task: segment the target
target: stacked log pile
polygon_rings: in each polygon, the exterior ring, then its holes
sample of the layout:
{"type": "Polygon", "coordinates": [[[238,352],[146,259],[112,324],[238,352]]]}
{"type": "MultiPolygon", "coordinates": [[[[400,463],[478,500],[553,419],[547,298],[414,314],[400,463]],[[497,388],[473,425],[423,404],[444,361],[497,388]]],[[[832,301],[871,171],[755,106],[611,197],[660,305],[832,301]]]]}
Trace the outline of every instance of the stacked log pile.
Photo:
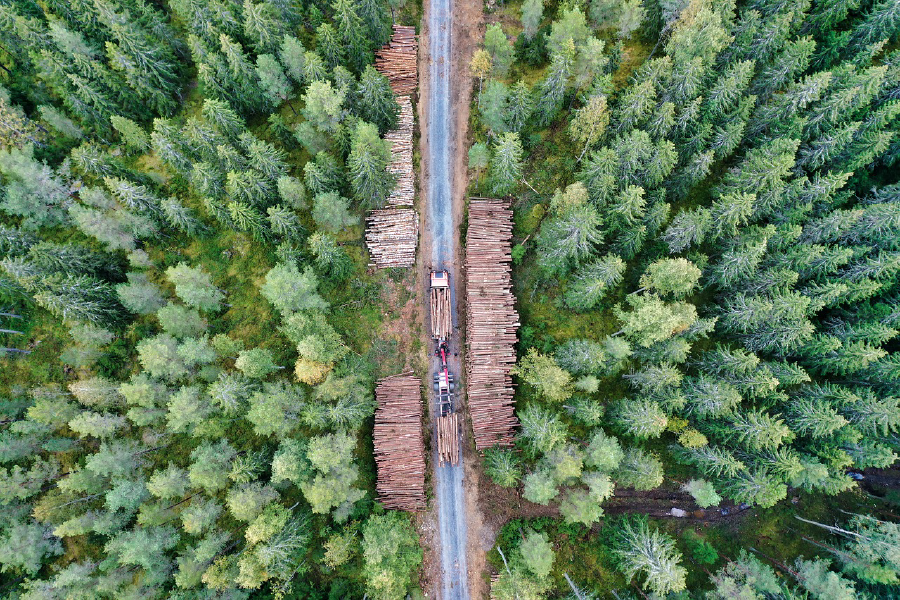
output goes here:
{"type": "Polygon", "coordinates": [[[519,318],[514,306],[515,299],[511,291],[511,258],[512,212],[507,201],[472,197],[470,201],[465,263],[467,283],[467,376],[468,406],[472,422],[476,449],[482,452],[496,445],[507,446],[512,443],[517,420],[514,413],[512,381],[510,371],[516,360],[514,345],[517,340],[519,318]]]}
{"type": "Polygon", "coordinates": [[[386,203],[390,207],[412,206],[414,202],[413,141],[413,132],[414,122],[412,105],[409,96],[404,96],[397,99],[401,108],[397,128],[386,133],[385,139],[392,143],[392,160],[387,170],[396,176],[396,183],[394,189],[388,197],[386,203]]]}
{"type": "Polygon", "coordinates": [[[408,373],[379,380],[376,389],[377,406],[373,436],[375,461],[377,465],[377,498],[386,508],[410,511],[419,511],[425,509],[425,464],[422,425],[423,405],[421,395],[420,379],[408,373]]]}
{"type": "Polygon", "coordinates": [[[375,67],[382,74],[387,77],[396,96],[412,95],[417,89],[417,38],[415,34],[415,28],[410,26],[401,26],[394,24],[393,29],[393,34],[390,42],[376,52],[375,67]]]}
{"type": "Polygon", "coordinates": [[[432,337],[437,340],[449,340],[451,333],[451,313],[450,292],[450,288],[432,288],[430,294],[430,312],[432,332],[432,337]]]}
{"type": "Polygon", "coordinates": [[[412,209],[404,209],[388,208],[373,211],[366,217],[366,241],[372,260],[369,266],[375,266],[379,268],[394,267],[411,267],[415,262],[415,256],[418,237],[418,213],[412,209]]]}
{"type": "Polygon", "coordinates": [[[455,466],[459,464],[459,436],[458,413],[451,413],[438,418],[438,447],[439,463],[442,465],[451,465],[455,466]]]}
{"type": "Polygon", "coordinates": [[[415,183],[413,167],[413,143],[414,115],[410,96],[417,89],[417,41],[414,28],[394,25],[394,32],[390,42],[376,53],[376,69],[387,77],[401,107],[397,128],[387,133],[384,138],[392,143],[392,159],[387,169],[396,176],[396,185],[386,201],[387,209],[372,211],[367,218],[366,239],[372,260],[371,265],[379,268],[394,267],[410,267],[414,265],[418,233],[418,213],[413,209],[415,193],[415,183]]]}

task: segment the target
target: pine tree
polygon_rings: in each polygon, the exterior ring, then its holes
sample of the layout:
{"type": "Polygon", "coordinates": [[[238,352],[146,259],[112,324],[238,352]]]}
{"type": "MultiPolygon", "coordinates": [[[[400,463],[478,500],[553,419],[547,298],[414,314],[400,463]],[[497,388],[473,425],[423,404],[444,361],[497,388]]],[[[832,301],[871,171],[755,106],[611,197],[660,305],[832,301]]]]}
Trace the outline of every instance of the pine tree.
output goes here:
{"type": "Polygon", "coordinates": [[[563,106],[565,97],[573,71],[576,54],[576,49],[573,41],[569,39],[560,49],[551,55],[551,64],[546,76],[537,84],[536,99],[534,113],[540,126],[547,126],[554,120],[563,106]]]}
{"type": "Polygon", "coordinates": [[[345,280],[353,270],[353,264],[351,259],[343,248],[339,246],[333,237],[325,233],[317,232],[310,237],[307,241],[308,246],[315,259],[315,265],[318,271],[326,277],[335,281],[345,280]]]}
{"type": "Polygon", "coordinates": [[[507,99],[509,91],[505,83],[499,80],[491,79],[486,88],[478,95],[478,104],[481,117],[486,126],[490,129],[493,134],[499,134],[506,131],[507,99]]]}
{"type": "Polygon", "coordinates": [[[543,399],[553,402],[560,402],[571,396],[571,375],[559,367],[550,356],[542,355],[532,347],[526,356],[522,358],[512,372],[524,381],[537,389],[543,399]]]}
{"type": "Polygon", "coordinates": [[[503,195],[514,192],[519,187],[522,175],[522,160],[523,148],[518,133],[509,132],[498,136],[492,150],[492,156],[490,174],[494,192],[503,195]]]}
{"type": "Polygon", "coordinates": [[[656,402],[646,399],[625,399],[617,402],[611,411],[611,418],[616,427],[628,435],[641,439],[646,439],[659,437],[665,429],[668,423],[668,417],[656,402]]]}
{"type": "Polygon", "coordinates": [[[777,478],[762,470],[745,472],[736,478],[728,482],[726,489],[728,494],[737,501],[758,505],[767,509],[787,497],[787,486],[777,478]]]}
{"type": "Polygon", "coordinates": [[[377,126],[380,134],[383,134],[396,126],[399,114],[399,107],[386,77],[377,72],[371,65],[367,65],[361,74],[356,90],[356,96],[357,100],[355,109],[360,118],[377,126]]]}
{"type": "Polygon", "coordinates": [[[507,101],[507,106],[506,123],[509,130],[517,133],[521,133],[532,114],[533,108],[532,93],[528,86],[529,85],[521,80],[511,88],[507,101]]]}
{"type": "Polygon", "coordinates": [[[251,0],[245,0],[243,4],[242,18],[244,35],[249,40],[254,50],[259,54],[274,51],[285,33],[283,23],[278,17],[273,9],[273,5],[265,2],[255,3],[251,0]]]}
{"type": "Polygon", "coordinates": [[[533,38],[537,31],[543,17],[543,13],[544,9],[543,0],[526,0],[522,6],[522,14],[521,18],[524,30],[524,35],[529,39],[533,38]]]}
{"type": "Polygon", "coordinates": [[[356,126],[352,137],[350,154],[348,158],[348,167],[351,179],[351,184],[355,198],[361,205],[369,207],[378,207],[382,205],[392,190],[395,183],[394,175],[387,171],[387,167],[390,161],[390,143],[379,138],[376,126],[360,121],[356,126]]]}
{"type": "Polygon", "coordinates": [[[575,141],[584,145],[578,160],[583,157],[588,148],[601,139],[609,123],[609,117],[606,97],[602,95],[597,95],[591,97],[583,108],[579,109],[569,125],[569,132],[575,141]]]}
{"type": "Polygon", "coordinates": [[[166,276],[175,287],[175,294],[189,305],[207,311],[214,311],[219,309],[224,294],[212,284],[210,276],[202,268],[189,266],[185,263],[181,263],[166,269],[166,276]]]}
{"type": "Polygon", "coordinates": [[[219,43],[222,54],[226,60],[230,76],[235,82],[241,82],[232,91],[231,98],[240,108],[244,112],[266,109],[268,103],[261,94],[257,74],[250,60],[240,43],[223,33],[219,37],[219,43]]]}
{"type": "Polygon", "coordinates": [[[575,272],[575,277],[566,290],[565,297],[566,305],[575,310],[589,310],[595,307],[609,289],[616,286],[621,282],[625,268],[625,262],[615,255],[608,255],[584,265],[575,272]]]}
{"type": "Polygon", "coordinates": [[[189,235],[195,235],[201,232],[204,226],[194,214],[192,210],[184,206],[177,198],[171,197],[160,202],[163,215],[167,222],[173,227],[189,235]]]}
{"type": "Polygon", "coordinates": [[[544,222],[536,238],[539,267],[549,276],[564,274],[594,254],[596,245],[603,241],[600,227],[601,219],[595,208],[591,204],[585,203],[569,207],[544,222]]]}
{"type": "Polygon", "coordinates": [[[513,47],[503,30],[500,24],[494,23],[487,26],[485,34],[484,46],[491,58],[492,72],[493,76],[499,78],[505,78],[514,58],[513,47]]]}
{"type": "Polygon", "coordinates": [[[367,38],[371,40],[374,47],[379,47],[387,43],[390,37],[391,24],[387,14],[392,14],[388,7],[383,0],[356,0],[355,5],[357,13],[365,25],[367,32],[367,38]]]}
{"type": "Polygon", "coordinates": [[[366,37],[366,29],[351,0],[334,0],[332,7],[334,14],[334,22],[348,52],[350,64],[355,72],[360,73],[371,60],[370,53],[371,43],[366,37]]]}
{"type": "Polygon", "coordinates": [[[281,66],[273,55],[269,54],[262,54],[257,57],[256,72],[258,78],[263,92],[271,105],[278,106],[280,103],[288,101],[292,95],[292,87],[285,74],[281,66]]]}
{"type": "Polygon", "coordinates": [[[655,529],[649,528],[646,518],[622,519],[618,524],[615,540],[614,552],[621,562],[616,567],[630,579],[640,573],[646,577],[642,587],[660,595],[664,595],[670,592],[678,592],[685,589],[686,569],[680,565],[681,556],[672,537],[655,529]]]}
{"type": "Polygon", "coordinates": [[[884,39],[889,39],[893,34],[894,38],[900,22],[900,7],[890,0],[882,0],[877,2],[867,11],[862,20],[854,29],[851,44],[858,49],[884,39]]]}
{"type": "Polygon", "coordinates": [[[303,85],[305,82],[305,59],[306,49],[302,43],[296,37],[286,34],[283,38],[278,52],[278,56],[287,73],[294,83],[303,85]]]}

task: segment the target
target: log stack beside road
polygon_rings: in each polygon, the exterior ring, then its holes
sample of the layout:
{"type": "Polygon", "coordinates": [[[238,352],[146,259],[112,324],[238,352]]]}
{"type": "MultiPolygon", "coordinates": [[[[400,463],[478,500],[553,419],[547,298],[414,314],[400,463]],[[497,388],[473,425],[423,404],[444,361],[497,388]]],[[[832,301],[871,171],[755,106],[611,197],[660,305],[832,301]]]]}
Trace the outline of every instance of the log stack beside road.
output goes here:
{"type": "Polygon", "coordinates": [[[392,160],[387,170],[396,177],[396,183],[394,189],[388,197],[386,203],[390,207],[413,207],[415,190],[413,164],[413,139],[414,119],[412,105],[409,96],[404,96],[397,99],[401,109],[399,115],[397,128],[386,133],[385,139],[392,143],[392,160]]]}
{"type": "Polygon", "coordinates": [[[467,306],[467,383],[468,405],[477,450],[483,451],[496,445],[507,446],[512,444],[518,422],[514,413],[513,386],[510,371],[516,360],[514,346],[520,321],[514,305],[515,299],[511,291],[511,259],[512,211],[507,201],[481,198],[470,198],[465,262],[467,306]]]}
{"type": "Polygon", "coordinates": [[[373,437],[375,458],[377,466],[377,498],[386,508],[410,511],[420,511],[425,509],[425,463],[422,425],[423,405],[421,394],[421,380],[409,373],[381,379],[376,386],[377,404],[373,437]]]}
{"type": "Polygon", "coordinates": [[[391,41],[386,45],[376,52],[375,63],[376,69],[387,78],[396,96],[412,95],[417,89],[417,38],[414,27],[394,25],[391,41]]]}
{"type": "Polygon", "coordinates": [[[418,237],[418,213],[412,209],[404,209],[389,208],[373,211],[366,217],[366,241],[372,260],[371,264],[379,268],[392,267],[411,267],[415,262],[415,256],[418,237]]]}
{"type": "Polygon", "coordinates": [[[392,158],[387,170],[396,176],[396,183],[386,202],[386,208],[372,211],[366,219],[366,241],[372,260],[371,265],[381,268],[392,267],[410,267],[414,265],[418,234],[418,214],[413,207],[415,199],[415,182],[413,166],[413,149],[414,115],[410,95],[415,92],[417,85],[417,43],[414,27],[395,26],[391,42],[376,53],[376,67],[389,81],[400,106],[397,128],[386,133],[385,137],[391,144],[392,158]]]}

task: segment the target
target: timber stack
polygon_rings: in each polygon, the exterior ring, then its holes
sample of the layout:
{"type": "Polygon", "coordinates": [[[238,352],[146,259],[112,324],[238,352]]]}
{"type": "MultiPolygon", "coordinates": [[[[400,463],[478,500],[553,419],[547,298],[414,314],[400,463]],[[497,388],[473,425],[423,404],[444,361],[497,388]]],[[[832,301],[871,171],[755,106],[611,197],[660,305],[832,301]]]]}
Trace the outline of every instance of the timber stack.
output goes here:
{"type": "Polygon", "coordinates": [[[394,267],[411,267],[415,262],[415,256],[418,237],[419,214],[413,209],[404,209],[388,208],[373,211],[366,217],[366,243],[372,259],[370,266],[375,266],[379,268],[394,267]]]}
{"type": "Polygon", "coordinates": [[[417,86],[417,38],[414,27],[408,26],[401,26],[394,24],[393,29],[393,34],[389,43],[376,52],[375,63],[376,69],[387,78],[396,96],[405,96],[415,93],[417,86]]]}
{"type": "Polygon", "coordinates": [[[455,466],[459,464],[459,436],[458,413],[453,412],[438,418],[438,449],[439,463],[442,465],[450,465],[455,466]]]}
{"type": "Polygon", "coordinates": [[[477,451],[484,451],[496,445],[509,446],[513,442],[514,428],[519,424],[514,414],[513,387],[510,371],[516,360],[514,346],[520,321],[514,305],[515,299],[511,291],[511,259],[512,211],[507,201],[482,198],[470,198],[466,246],[467,342],[467,382],[468,404],[477,451]]]}
{"type": "Polygon", "coordinates": [[[449,340],[452,332],[451,300],[449,287],[440,288],[432,287],[430,293],[430,312],[432,332],[432,337],[436,340],[449,340]]]}
{"type": "Polygon", "coordinates": [[[392,158],[387,170],[395,176],[396,181],[394,189],[388,197],[386,204],[390,207],[412,207],[414,202],[413,141],[413,134],[414,122],[412,105],[409,96],[398,97],[400,110],[397,128],[386,133],[384,138],[391,142],[392,158]]]}
{"type": "Polygon", "coordinates": [[[387,77],[400,105],[400,110],[397,128],[386,133],[385,139],[391,142],[392,158],[387,170],[395,176],[395,186],[386,201],[386,209],[372,211],[367,218],[366,241],[372,260],[370,265],[378,268],[414,266],[418,236],[418,214],[413,207],[415,196],[415,177],[413,167],[413,145],[414,115],[410,95],[415,92],[417,85],[417,42],[414,28],[395,25],[391,42],[376,53],[376,69],[387,77]]]}
{"type": "Polygon", "coordinates": [[[377,498],[386,508],[410,511],[420,511],[425,509],[425,468],[424,445],[422,426],[423,408],[420,379],[409,373],[381,379],[376,386],[377,404],[373,437],[375,458],[377,466],[377,498]]]}

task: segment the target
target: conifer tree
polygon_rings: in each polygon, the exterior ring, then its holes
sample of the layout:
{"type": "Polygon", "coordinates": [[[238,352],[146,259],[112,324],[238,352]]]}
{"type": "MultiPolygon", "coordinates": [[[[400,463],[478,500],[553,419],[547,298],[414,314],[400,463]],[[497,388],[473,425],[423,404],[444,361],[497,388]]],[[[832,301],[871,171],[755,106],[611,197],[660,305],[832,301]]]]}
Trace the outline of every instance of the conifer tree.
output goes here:
{"type": "Polygon", "coordinates": [[[370,52],[371,45],[366,36],[366,28],[356,9],[355,5],[349,0],[335,0],[332,4],[335,26],[344,43],[347,50],[350,62],[355,72],[362,72],[366,64],[370,62],[370,52]]]}
{"type": "Polygon", "coordinates": [[[627,577],[632,578],[641,573],[646,577],[643,587],[661,595],[685,589],[686,569],[680,565],[681,556],[672,538],[656,529],[649,528],[646,518],[621,519],[616,534],[614,552],[620,560],[618,567],[627,577]]]}
{"type": "Polygon", "coordinates": [[[490,176],[495,193],[502,194],[508,194],[513,192],[519,187],[522,173],[522,156],[523,150],[518,133],[504,133],[498,137],[492,149],[492,155],[490,176]]]}
{"type": "Polygon", "coordinates": [[[348,158],[348,167],[350,175],[350,181],[356,200],[365,207],[378,207],[382,205],[392,190],[395,182],[394,175],[387,171],[387,167],[390,161],[390,143],[378,137],[378,131],[374,125],[360,121],[356,126],[352,137],[350,154],[348,158]]]}

